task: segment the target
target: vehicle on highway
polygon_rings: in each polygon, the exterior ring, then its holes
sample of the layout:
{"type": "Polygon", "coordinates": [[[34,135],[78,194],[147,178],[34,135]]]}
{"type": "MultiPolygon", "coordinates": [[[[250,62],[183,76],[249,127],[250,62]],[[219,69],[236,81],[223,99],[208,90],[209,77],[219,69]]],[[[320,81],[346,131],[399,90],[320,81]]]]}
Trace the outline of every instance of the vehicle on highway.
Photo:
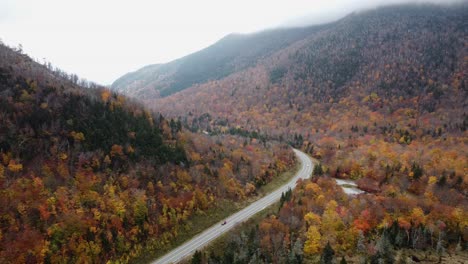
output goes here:
{"type": "Polygon", "coordinates": [[[225,221],[220,225],[226,225],[227,222],[225,221]]]}

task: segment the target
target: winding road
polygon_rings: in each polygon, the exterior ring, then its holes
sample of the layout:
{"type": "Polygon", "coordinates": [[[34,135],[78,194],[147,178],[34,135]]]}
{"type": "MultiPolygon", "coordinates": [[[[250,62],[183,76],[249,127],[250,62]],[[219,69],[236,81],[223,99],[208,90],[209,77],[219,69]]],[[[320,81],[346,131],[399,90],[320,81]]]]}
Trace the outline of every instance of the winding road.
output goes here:
{"type": "Polygon", "coordinates": [[[159,264],[176,263],[189,256],[197,250],[200,250],[212,241],[230,230],[238,224],[243,222],[262,210],[278,201],[280,198],[282,193],[285,193],[289,188],[294,189],[298,179],[303,178],[303,179],[308,178],[311,176],[313,168],[313,164],[310,158],[304,153],[296,149],[293,150],[301,163],[301,168],[293,178],[286,184],[271,193],[251,204],[245,208],[214,225],[168,253],[155,261],[151,264],[159,264]]]}

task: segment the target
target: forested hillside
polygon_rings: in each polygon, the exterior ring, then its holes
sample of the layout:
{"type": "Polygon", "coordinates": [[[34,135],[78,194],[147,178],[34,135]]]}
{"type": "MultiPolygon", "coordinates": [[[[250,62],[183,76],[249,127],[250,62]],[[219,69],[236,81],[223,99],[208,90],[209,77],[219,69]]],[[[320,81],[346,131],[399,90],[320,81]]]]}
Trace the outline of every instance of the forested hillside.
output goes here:
{"type": "Polygon", "coordinates": [[[467,123],[467,80],[468,64],[467,32],[468,10],[465,3],[452,7],[425,5],[392,6],[353,14],[316,32],[308,37],[259,60],[257,64],[223,78],[196,85],[181,92],[159,100],[144,100],[153,108],[175,118],[179,117],[183,125],[194,131],[206,130],[214,134],[239,134],[287,142],[308,152],[321,161],[316,179],[302,183],[282,206],[278,213],[264,220],[248,234],[236,236],[224,255],[207,257],[216,262],[232,263],[255,259],[262,263],[297,263],[317,261],[325,248],[329,254],[332,248],[337,256],[361,256],[371,263],[392,263],[402,248],[430,249],[441,254],[467,248],[468,236],[467,123]],[[368,193],[357,196],[346,196],[330,177],[356,180],[359,187],[368,193]]]}
{"type": "Polygon", "coordinates": [[[18,50],[13,50],[1,44],[0,49],[0,263],[105,263],[110,260],[125,262],[138,257],[147,249],[156,250],[166,247],[180,234],[193,229],[191,219],[219,206],[223,201],[236,202],[255,195],[257,189],[294,165],[294,155],[288,146],[246,139],[236,136],[223,136],[213,137],[193,134],[183,129],[181,123],[152,112],[125,97],[61,71],[35,62],[18,50]]]}
{"type": "MultiPolygon", "coordinates": [[[[145,100],[148,104],[175,117],[190,113],[188,122],[210,114],[210,125],[241,126],[245,129],[267,131],[273,136],[301,134],[305,136],[311,133],[309,126],[322,130],[321,118],[312,119],[313,113],[328,113],[331,108],[347,102],[376,113],[391,115],[398,108],[416,107],[419,112],[431,114],[439,108],[447,108],[444,99],[458,99],[457,107],[465,99],[449,90],[454,84],[458,92],[465,92],[464,70],[466,66],[466,49],[464,41],[466,34],[466,8],[457,9],[428,6],[397,6],[347,16],[333,27],[314,34],[308,39],[297,43],[270,56],[254,67],[233,74],[222,80],[208,82],[161,100],[145,100]],[[414,104],[412,99],[420,100],[414,104]]],[[[450,115],[460,123],[464,117],[450,115]]],[[[355,111],[351,111],[359,118],[368,119],[355,111]]]]}
{"type": "Polygon", "coordinates": [[[232,34],[225,37],[209,47],[202,50],[166,64],[149,65],[135,72],[129,73],[115,81],[110,88],[116,91],[133,97],[142,98],[154,98],[165,97],[190,87],[196,84],[203,83],[208,81],[221,79],[233,73],[255,65],[259,59],[270,55],[278,50],[288,46],[298,40],[302,39],[323,27],[310,27],[308,28],[286,29],[280,29],[268,30],[253,34],[232,34]]]}

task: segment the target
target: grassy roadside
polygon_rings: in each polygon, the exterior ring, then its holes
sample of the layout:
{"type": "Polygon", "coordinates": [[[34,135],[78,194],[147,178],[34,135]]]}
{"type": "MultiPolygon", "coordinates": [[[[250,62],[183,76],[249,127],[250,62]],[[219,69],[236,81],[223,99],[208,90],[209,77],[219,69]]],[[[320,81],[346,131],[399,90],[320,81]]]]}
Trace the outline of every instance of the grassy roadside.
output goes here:
{"type": "MultiPolygon", "coordinates": [[[[291,169],[274,178],[271,182],[257,189],[257,195],[240,202],[235,202],[224,200],[217,201],[217,205],[206,212],[198,215],[194,215],[188,222],[189,229],[179,233],[179,234],[172,242],[172,243],[163,248],[160,248],[156,250],[148,248],[142,250],[142,254],[137,258],[131,260],[130,263],[148,263],[154,260],[182,244],[186,241],[225,218],[238,211],[246,207],[253,202],[263,197],[267,194],[277,189],[281,186],[285,184],[299,171],[301,165],[299,162],[291,169]]],[[[259,213],[270,210],[266,209],[259,213]]],[[[273,206],[269,208],[276,208],[273,206]]]]}
{"type": "Polygon", "coordinates": [[[253,202],[258,200],[263,197],[277,189],[291,180],[295,174],[299,171],[301,164],[298,162],[291,170],[284,172],[278,176],[269,183],[257,189],[257,195],[249,198],[239,203],[242,209],[248,205],[253,202]]]}
{"type": "MultiPolygon", "coordinates": [[[[203,252],[212,252],[216,254],[222,254],[231,239],[232,234],[238,234],[242,232],[247,233],[264,219],[270,215],[277,214],[280,204],[281,203],[277,202],[263,210],[259,212],[246,221],[240,224],[221,236],[214,240],[209,243],[206,247],[201,250],[203,252]]],[[[257,192],[260,194],[254,198],[258,199],[275,190],[281,186],[287,183],[291,178],[300,168],[301,163],[297,163],[294,171],[289,171],[284,173],[275,180],[257,192]]],[[[311,159],[314,165],[319,163],[319,161],[309,156],[311,159]]],[[[189,259],[180,263],[190,263],[189,259]]]]}
{"type": "MultiPolygon", "coordinates": [[[[204,252],[212,252],[216,254],[221,255],[231,239],[232,234],[238,234],[242,232],[247,233],[258,224],[261,220],[266,218],[269,216],[278,212],[279,202],[277,202],[263,210],[253,216],[248,220],[235,227],[228,232],[224,234],[218,238],[212,241],[201,251],[204,252]]],[[[189,263],[189,261],[185,261],[184,263],[189,263]]]]}

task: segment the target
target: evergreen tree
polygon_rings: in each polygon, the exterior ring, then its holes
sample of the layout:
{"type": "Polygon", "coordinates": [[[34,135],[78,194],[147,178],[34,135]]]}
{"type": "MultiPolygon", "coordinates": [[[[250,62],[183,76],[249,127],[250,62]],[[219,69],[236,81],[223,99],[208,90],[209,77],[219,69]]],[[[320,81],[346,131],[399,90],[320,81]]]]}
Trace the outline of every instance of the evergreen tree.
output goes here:
{"type": "Polygon", "coordinates": [[[320,261],[321,264],[331,264],[333,260],[334,254],[335,256],[335,252],[332,248],[329,242],[327,242],[327,244],[324,249],[321,256],[320,261]]]}
{"type": "Polygon", "coordinates": [[[437,185],[440,187],[442,187],[446,185],[447,179],[446,175],[444,173],[439,179],[437,182],[437,185]]]}
{"type": "Polygon", "coordinates": [[[414,179],[417,180],[423,175],[423,171],[422,167],[418,164],[417,164],[414,162],[413,162],[411,170],[412,170],[414,179]]]}
{"type": "Polygon", "coordinates": [[[210,251],[209,258],[209,263],[220,263],[221,261],[220,257],[216,255],[215,254],[213,251],[210,251]]]}
{"type": "Polygon", "coordinates": [[[340,264],[347,264],[347,262],[344,256],[343,256],[340,262],[340,264]]]}
{"type": "Polygon", "coordinates": [[[313,175],[318,176],[320,176],[324,174],[323,168],[320,162],[319,164],[315,165],[313,171],[313,175]]]}
{"type": "Polygon", "coordinates": [[[201,252],[197,250],[192,257],[191,264],[201,264],[202,262],[202,254],[201,252]]]}
{"type": "Polygon", "coordinates": [[[222,263],[229,264],[234,263],[234,253],[229,251],[230,252],[225,252],[223,258],[222,263]]]}

